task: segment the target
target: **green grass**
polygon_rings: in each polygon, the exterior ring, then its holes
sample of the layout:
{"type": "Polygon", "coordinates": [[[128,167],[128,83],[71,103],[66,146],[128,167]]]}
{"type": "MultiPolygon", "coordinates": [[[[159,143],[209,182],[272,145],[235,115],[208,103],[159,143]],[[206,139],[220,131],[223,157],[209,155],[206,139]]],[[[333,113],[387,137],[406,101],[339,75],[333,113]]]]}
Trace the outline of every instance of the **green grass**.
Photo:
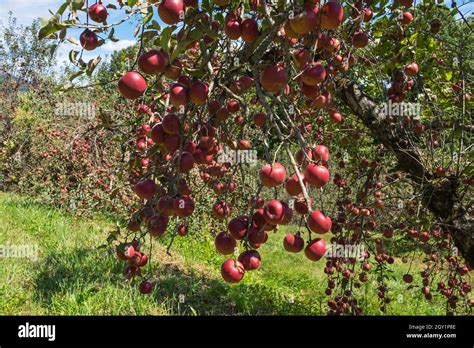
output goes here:
{"type": "MultiPolygon", "coordinates": [[[[311,262],[301,254],[290,254],[284,251],[281,243],[285,230],[281,230],[270,236],[269,240],[260,250],[263,262],[260,270],[247,273],[241,283],[230,286],[222,281],[219,274],[220,265],[226,258],[217,254],[206,230],[192,231],[192,236],[175,239],[171,257],[164,252],[165,238],[162,245],[154,245],[152,261],[146,268],[156,286],[151,295],[143,296],[138,292],[136,283],[131,285],[123,280],[122,272],[124,264],[116,259],[110,249],[97,247],[104,243],[110,230],[115,226],[113,221],[103,217],[82,219],[14,195],[0,193],[0,245],[11,244],[38,244],[40,257],[36,261],[18,258],[0,258],[0,315],[166,315],[249,315],[268,314],[324,315],[327,310],[325,294],[326,278],[322,270],[324,262],[311,262]],[[180,293],[185,296],[184,304],[179,301],[180,293]]],[[[430,303],[421,298],[419,288],[407,289],[407,285],[399,280],[409,267],[398,260],[393,267],[394,279],[389,281],[390,293],[393,300],[389,307],[389,314],[403,315],[430,315],[445,314],[445,308],[441,298],[436,294],[430,303]]],[[[365,314],[379,315],[375,285],[370,281],[358,291],[365,314]]],[[[420,279],[415,275],[415,284],[420,279]]]]}

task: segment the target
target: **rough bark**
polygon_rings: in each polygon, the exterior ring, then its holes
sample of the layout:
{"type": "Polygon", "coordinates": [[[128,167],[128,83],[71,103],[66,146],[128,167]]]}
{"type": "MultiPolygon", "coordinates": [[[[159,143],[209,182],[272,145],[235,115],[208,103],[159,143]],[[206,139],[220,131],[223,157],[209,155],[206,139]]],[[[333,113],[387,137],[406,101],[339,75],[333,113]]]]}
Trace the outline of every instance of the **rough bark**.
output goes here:
{"type": "Polygon", "coordinates": [[[445,178],[434,178],[424,165],[421,159],[421,152],[413,141],[409,133],[397,126],[392,122],[387,122],[387,116],[382,112],[378,105],[363,92],[358,85],[351,81],[340,79],[338,83],[338,94],[340,98],[369,130],[374,138],[380,142],[394,154],[398,160],[398,168],[406,173],[422,194],[422,203],[438,220],[448,231],[453,239],[456,246],[472,269],[474,266],[474,220],[468,213],[459,200],[458,191],[460,184],[459,178],[453,175],[445,178]]]}

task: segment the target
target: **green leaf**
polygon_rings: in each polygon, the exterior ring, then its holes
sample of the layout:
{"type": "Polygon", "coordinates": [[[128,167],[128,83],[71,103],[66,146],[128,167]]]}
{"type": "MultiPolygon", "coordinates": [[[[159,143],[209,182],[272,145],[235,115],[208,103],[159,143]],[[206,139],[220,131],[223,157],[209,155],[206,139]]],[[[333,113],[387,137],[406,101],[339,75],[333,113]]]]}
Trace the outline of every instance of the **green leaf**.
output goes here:
{"type": "Polygon", "coordinates": [[[112,233],[107,237],[107,242],[110,243],[113,241],[117,240],[116,236],[112,233]]]}
{"type": "Polygon", "coordinates": [[[139,25],[137,25],[134,30],[133,35],[135,37],[137,36],[140,30],[141,26],[139,25]]]}
{"type": "Polygon", "coordinates": [[[148,25],[147,29],[150,29],[161,30],[161,26],[159,24],[156,20],[152,20],[152,23],[149,25],[148,25]]]}
{"type": "Polygon", "coordinates": [[[224,20],[224,15],[221,13],[217,13],[214,18],[215,20],[219,21],[221,25],[224,23],[225,19],[224,20]]]}
{"type": "Polygon", "coordinates": [[[137,2],[137,0],[128,0],[127,3],[129,7],[133,7],[137,2]]]}
{"type": "Polygon", "coordinates": [[[50,51],[50,56],[52,59],[54,55],[58,46],[57,44],[53,44],[52,46],[51,44],[50,51]]]}
{"type": "Polygon", "coordinates": [[[209,0],[202,0],[202,8],[208,12],[209,12],[210,14],[212,7],[209,0]]]}
{"type": "Polygon", "coordinates": [[[148,23],[153,17],[154,11],[153,13],[153,8],[152,6],[148,6],[147,11],[147,13],[143,15],[143,23],[144,25],[148,23]]]}
{"type": "Polygon", "coordinates": [[[38,38],[41,39],[48,37],[53,34],[58,30],[57,27],[49,23],[49,24],[43,27],[39,30],[38,38]]]}
{"type": "Polygon", "coordinates": [[[56,14],[58,15],[62,15],[68,6],[69,5],[68,2],[64,2],[66,3],[63,3],[57,11],[56,14]]]}
{"type": "Polygon", "coordinates": [[[80,70],[74,73],[69,76],[69,81],[73,81],[76,78],[84,74],[85,71],[84,70],[80,70]]]}
{"type": "Polygon", "coordinates": [[[69,60],[73,63],[75,63],[77,58],[77,56],[79,53],[79,51],[71,50],[69,54],[69,60]]]}
{"type": "Polygon", "coordinates": [[[42,27],[43,27],[49,24],[50,20],[50,18],[41,17],[39,20],[40,20],[40,23],[42,27]]]}
{"type": "Polygon", "coordinates": [[[72,37],[68,37],[67,40],[68,41],[73,44],[75,45],[79,45],[80,43],[76,38],[72,37]]]}
{"type": "Polygon", "coordinates": [[[154,30],[152,31],[147,31],[143,33],[142,38],[147,40],[151,40],[152,39],[158,35],[158,32],[154,30]]]}
{"type": "Polygon", "coordinates": [[[201,78],[206,72],[202,69],[186,69],[186,73],[192,76],[192,77],[201,78]]]}
{"type": "Polygon", "coordinates": [[[198,40],[202,38],[203,34],[203,31],[201,30],[195,29],[190,32],[189,37],[194,40],[198,40]]]}
{"type": "Polygon", "coordinates": [[[160,39],[160,45],[166,53],[169,53],[170,43],[171,35],[175,28],[175,26],[170,26],[168,27],[167,27],[162,31],[160,39]]]}
{"type": "Polygon", "coordinates": [[[88,76],[91,76],[98,64],[101,62],[102,58],[100,56],[96,58],[89,61],[87,65],[87,69],[86,72],[88,76]]]}
{"type": "Polygon", "coordinates": [[[451,71],[446,71],[445,73],[445,77],[447,81],[451,81],[453,76],[453,72],[451,71]]]}
{"type": "Polygon", "coordinates": [[[64,41],[65,37],[66,37],[67,29],[67,28],[63,29],[62,29],[59,34],[59,38],[61,42],[64,41]]]}
{"type": "Polygon", "coordinates": [[[71,1],[70,2],[70,6],[72,11],[74,11],[78,10],[82,8],[84,4],[84,0],[73,0],[71,1]]]}

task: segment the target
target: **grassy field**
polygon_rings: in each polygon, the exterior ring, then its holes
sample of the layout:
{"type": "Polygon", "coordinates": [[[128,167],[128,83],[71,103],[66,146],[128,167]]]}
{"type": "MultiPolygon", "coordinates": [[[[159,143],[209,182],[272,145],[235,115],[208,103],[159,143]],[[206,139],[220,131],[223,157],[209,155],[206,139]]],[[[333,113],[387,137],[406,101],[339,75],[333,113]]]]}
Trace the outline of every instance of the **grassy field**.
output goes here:
{"type": "MultiPolygon", "coordinates": [[[[152,250],[153,260],[147,267],[157,285],[151,295],[146,296],[139,294],[136,284],[130,285],[123,280],[122,272],[124,264],[116,259],[110,250],[97,247],[103,244],[109,232],[114,226],[114,222],[99,216],[92,219],[77,218],[58,210],[32,203],[27,199],[10,194],[0,193],[0,245],[13,244],[38,244],[40,257],[35,261],[23,258],[0,258],[0,315],[7,315],[223,315],[324,315],[327,310],[325,294],[326,278],[322,270],[324,262],[310,262],[301,254],[293,255],[284,251],[281,243],[285,230],[271,235],[268,242],[260,249],[263,262],[260,271],[248,272],[241,283],[230,286],[221,280],[219,269],[225,258],[216,253],[206,230],[194,231],[194,238],[186,237],[175,240],[171,256],[167,255],[163,246],[167,241],[155,243],[152,250]]],[[[431,304],[421,298],[419,288],[408,289],[400,280],[408,266],[397,260],[393,268],[393,279],[389,281],[390,293],[393,300],[389,307],[389,314],[402,315],[430,315],[445,314],[445,305],[436,293],[431,304]]],[[[380,315],[374,284],[370,281],[358,291],[365,314],[380,315]]],[[[420,283],[416,274],[414,283],[420,283]]]]}

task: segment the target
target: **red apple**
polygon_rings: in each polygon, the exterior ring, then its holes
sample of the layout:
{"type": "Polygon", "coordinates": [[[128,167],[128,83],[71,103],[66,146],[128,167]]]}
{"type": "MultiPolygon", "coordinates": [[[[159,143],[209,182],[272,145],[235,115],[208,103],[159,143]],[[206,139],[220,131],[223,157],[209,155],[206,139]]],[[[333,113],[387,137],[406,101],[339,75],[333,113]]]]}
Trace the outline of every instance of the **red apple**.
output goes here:
{"type": "Polygon", "coordinates": [[[160,236],[164,234],[166,230],[168,225],[169,219],[168,217],[160,214],[155,214],[157,215],[154,215],[149,219],[147,224],[148,230],[152,236],[160,236]]]}
{"type": "Polygon", "coordinates": [[[223,220],[230,215],[230,207],[228,203],[223,200],[219,200],[214,204],[212,209],[213,215],[216,219],[223,220]]]}
{"type": "Polygon", "coordinates": [[[82,47],[86,50],[93,50],[98,47],[98,43],[99,43],[97,35],[95,33],[88,29],[85,30],[85,31],[81,33],[80,38],[80,43],[82,47]]]}
{"type": "Polygon", "coordinates": [[[129,244],[121,243],[123,244],[118,245],[116,249],[116,254],[119,259],[125,261],[127,261],[132,258],[135,253],[135,249],[133,245],[129,244]]]}
{"type": "Polygon", "coordinates": [[[168,79],[172,79],[173,80],[178,78],[181,74],[182,69],[182,65],[180,61],[178,59],[174,59],[165,71],[165,75],[168,79]]]}
{"type": "Polygon", "coordinates": [[[327,168],[323,166],[314,164],[309,164],[306,168],[304,172],[305,181],[312,185],[314,185],[318,188],[325,186],[328,182],[330,178],[330,176],[329,172],[327,168]]]}
{"type": "Polygon", "coordinates": [[[119,90],[122,96],[127,99],[136,99],[143,95],[147,87],[146,81],[140,73],[132,71],[130,71],[120,78],[118,85],[119,90]]]}
{"type": "Polygon", "coordinates": [[[183,0],[162,0],[158,7],[158,14],[161,20],[170,26],[179,22],[181,13],[183,13],[184,7],[183,0]]]}
{"type": "Polygon", "coordinates": [[[413,76],[419,73],[419,67],[417,63],[415,62],[409,63],[411,64],[406,65],[404,70],[405,74],[409,76],[413,76]]]}
{"type": "Polygon", "coordinates": [[[154,180],[150,179],[145,179],[135,184],[134,189],[135,193],[142,199],[151,199],[155,194],[157,190],[156,184],[155,184],[154,180]]]}
{"type": "Polygon", "coordinates": [[[152,284],[148,281],[144,281],[140,283],[139,288],[140,293],[145,294],[150,294],[153,288],[152,284]]]}
{"type": "Polygon", "coordinates": [[[365,22],[369,22],[373,17],[373,13],[371,9],[367,7],[363,9],[363,21],[365,22]]]}
{"type": "Polygon", "coordinates": [[[254,79],[251,77],[246,75],[239,77],[238,81],[237,81],[244,90],[247,90],[253,87],[254,85],[254,79]]]}
{"type": "Polygon", "coordinates": [[[239,39],[242,33],[242,30],[240,18],[231,17],[226,20],[224,28],[225,32],[227,35],[231,40],[235,40],[239,39]]]}
{"type": "Polygon", "coordinates": [[[263,229],[256,227],[252,227],[249,231],[248,241],[253,244],[261,244],[265,243],[268,237],[267,232],[263,229]]]}
{"type": "Polygon", "coordinates": [[[245,251],[239,255],[238,260],[243,266],[246,271],[249,271],[254,270],[259,268],[261,264],[261,258],[259,253],[255,250],[247,250],[245,251]]]}
{"type": "Polygon", "coordinates": [[[181,196],[176,197],[173,202],[173,208],[177,216],[182,217],[187,217],[191,215],[193,213],[195,206],[194,202],[191,197],[185,195],[181,195],[181,196]]]}
{"type": "Polygon", "coordinates": [[[305,256],[312,261],[317,261],[321,259],[325,254],[327,250],[327,247],[325,241],[319,238],[313,240],[306,246],[305,251],[305,256]]]}
{"type": "Polygon", "coordinates": [[[277,200],[270,200],[265,206],[263,211],[264,217],[268,224],[269,223],[275,225],[280,223],[284,219],[285,209],[281,201],[277,200]]]}
{"type": "Polygon", "coordinates": [[[326,70],[323,65],[319,63],[315,63],[315,64],[306,68],[301,76],[301,78],[304,83],[305,84],[309,86],[314,86],[324,81],[326,77],[326,70]]]}
{"type": "Polygon", "coordinates": [[[229,255],[233,253],[235,248],[236,248],[237,244],[236,240],[230,235],[224,232],[220,232],[216,237],[215,240],[215,246],[218,252],[223,255],[229,255]]]}
{"type": "Polygon", "coordinates": [[[294,16],[290,21],[290,25],[292,30],[298,34],[302,35],[307,34],[314,30],[317,25],[317,17],[316,13],[310,10],[305,10],[300,13],[294,16]]]}
{"type": "Polygon", "coordinates": [[[241,36],[243,40],[250,43],[254,41],[258,36],[259,32],[258,29],[258,25],[256,21],[252,18],[247,18],[242,21],[241,25],[241,36]]]}
{"type": "Polygon", "coordinates": [[[94,21],[99,23],[103,23],[107,18],[108,15],[106,7],[100,3],[96,3],[96,4],[91,5],[88,10],[89,17],[94,21]]]}
{"type": "Polygon", "coordinates": [[[186,225],[182,224],[180,224],[177,228],[177,232],[180,236],[184,236],[187,235],[188,231],[188,229],[186,225]]]}
{"type": "Polygon", "coordinates": [[[310,230],[319,234],[323,234],[331,230],[332,226],[332,222],[330,218],[330,217],[325,216],[321,211],[317,210],[314,210],[310,215],[307,220],[308,228],[309,226],[310,230]]]}
{"type": "MultiPolygon", "coordinates": [[[[295,211],[299,214],[307,214],[308,212],[308,208],[305,200],[303,199],[299,199],[295,201],[294,205],[295,211]]],[[[313,203],[311,198],[309,199],[310,207],[311,207],[313,203]]]]}
{"type": "Polygon", "coordinates": [[[296,173],[291,176],[290,176],[285,184],[285,189],[288,194],[292,196],[296,196],[302,193],[302,189],[297,176],[296,173]]]}
{"type": "Polygon", "coordinates": [[[327,147],[323,145],[317,145],[313,150],[313,160],[320,160],[324,162],[325,162],[329,161],[329,157],[330,157],[329,151],[327,147]]]}
{"type": "Polygon", "coordinates": [[[193,83],[189,91],[189,96],[192,102],[197,105],[201,105],[205,103],[207,99],[208,95],[209,89],[208,85],[199,81],[193,83]]]}
{"type": "Polygon", "coordinates": [[[253,118],[254,124],[258,127],[262,128],[265,125],[266,119],[267,118],[265,113],[258,113],[253,116],[253,118]]]}
{"type": "Polygon", "coordinates": [[[284,239],[283,242],[284,249],[289,252],[293,253],[297,253],[304,249],[304,240],[299,235],[293,234],[287,234],[284,239]]]}
{"type": "Polygon", "coordinates": [[[299,49],[295,51],[294,50],[293,56],[295,64],[295,66],[299,69],[301,69],[305,67],[311,60],[311,53],[304,49],[299,49]]]}
{"type": "Polygon", "coordinates": [[[275,65],[271,65],[266,68],[261,72],[260,77],[260,82],[263,88],[268,92],[276,93],[282,90],[287,84],[287,75],[284,66],[280,64],[275,65]]]}
{"type": "Polygon", "coordinates": [[[263,166],[259,173],[260,180],[264,186],[269,187],[275,187],[281,184],[285,181],[286,175],[286,171],[284,167],[279,163],[277,162],[272,165],[268,164],[263,166]]]}
{"type": "Polygon", "coordinates": [[[254,213],[252,217],[252,221],[254,226],[256,227],[263,228],[267,222],[264,216],[264,211],[262,208],[258,208],[254,213]]]}
{"type": "Polygon", "coordinates": [[[403,25],[407,25],[408,24],[413,20],[413,15],[409,12],[403,12],[402,16],[400,20],[400,21],[403,25]]]}
{"type": "Polygon", "coordinates": [[[187,90],[185,86],[179,83],[175,83],[171,88],[170,93],[170,101],[173,106],[178,107],[187,103],[188,99],[187,94],[187,90]]]}
{"type": "Polygon", "coordinates": [[[157,123],[159,124],[155,124],[151,132],[151,138],[155,144],[161,144],[164,142],[165,132],[161,123],[157,123]]]}
{"type": "Polygon", "coordinates": [[[245,216],[239,216],[229,221],[228,225],[228,229],[230,233],[234,239],[239,240],[243,239],[247,232],[248,222],[248,218],[245,216]]]}
{"type": "Polygon", "coordinates": [[[361,30],[357,30],[354,34],[352,38],[352,43],[354,47],[360,48],[364,48],[368,43],[368,36],[361,30]]]}
{"type": "Polygon", "coordinates": [[[195,164],[193,155],[187,152],[183,151],[181,155],[181,158],[179,164],[179,172],[182,173],[186,173],[190,171],[193,168],[194,164],[195,164]]]}
{"type": "Polygon", "coordinates": [[[139,67],[144,73],[149,74],[155,75],[164,71],[166,66],[168,63],[168,59],[161,51],[155,50],[151,50],[145,53],[144,53],[139,57],[138,62],[139,67]]]}
{"type": "Polygon", "coordinates": [[[332,112],[330,115],[331,121],[335,123],[339,123],[343,120],[343,116],[339,113],[337,112],[332,112]]]}
{"type": "Polygon", "coordinates": [[[170,113],[165,116],[162,121],[162,127],[165,133],[170,134],[178,134],[181,126],[180,125],[180,121],[178,115],[174,114],[175,113],[170,113]]]}
{"type": "MultiPolygon", "coordinates": [[[[321,9],[320,24],[323,29],[333,30],[338,28],[340,24],[344,21],[344,11],[341,5],[337,2],[326,2],[321,9]]],[[[319,20],[319,15],[315,17],[319,20]]]]}
{"type": "Polygon", "coordinates": [[[234,259],[227,259],[222,265],[221,270],[221,274],[224,280],[229,283],[236,283],[241,281],[244,276],[244,271],[245,273],[244,267],[241,262],[238,261],[234,259]]]}
{"type": "Polygon", "coordinates": [[[157,203],[156,208],[160,213],[162,215],[166,216],[170,216],[174,215],[173,199],[169,197],[165,196],[162,197],[161,196],[157,203]]]}
{"type": "Polygon", "coordinates": [[[304,83],[302,83],[301,88],[301,90],[306,97],[311,98],[316,97],[319,95],[320,91],[320,89],[318,85],[311,86],[304,83]]]}

